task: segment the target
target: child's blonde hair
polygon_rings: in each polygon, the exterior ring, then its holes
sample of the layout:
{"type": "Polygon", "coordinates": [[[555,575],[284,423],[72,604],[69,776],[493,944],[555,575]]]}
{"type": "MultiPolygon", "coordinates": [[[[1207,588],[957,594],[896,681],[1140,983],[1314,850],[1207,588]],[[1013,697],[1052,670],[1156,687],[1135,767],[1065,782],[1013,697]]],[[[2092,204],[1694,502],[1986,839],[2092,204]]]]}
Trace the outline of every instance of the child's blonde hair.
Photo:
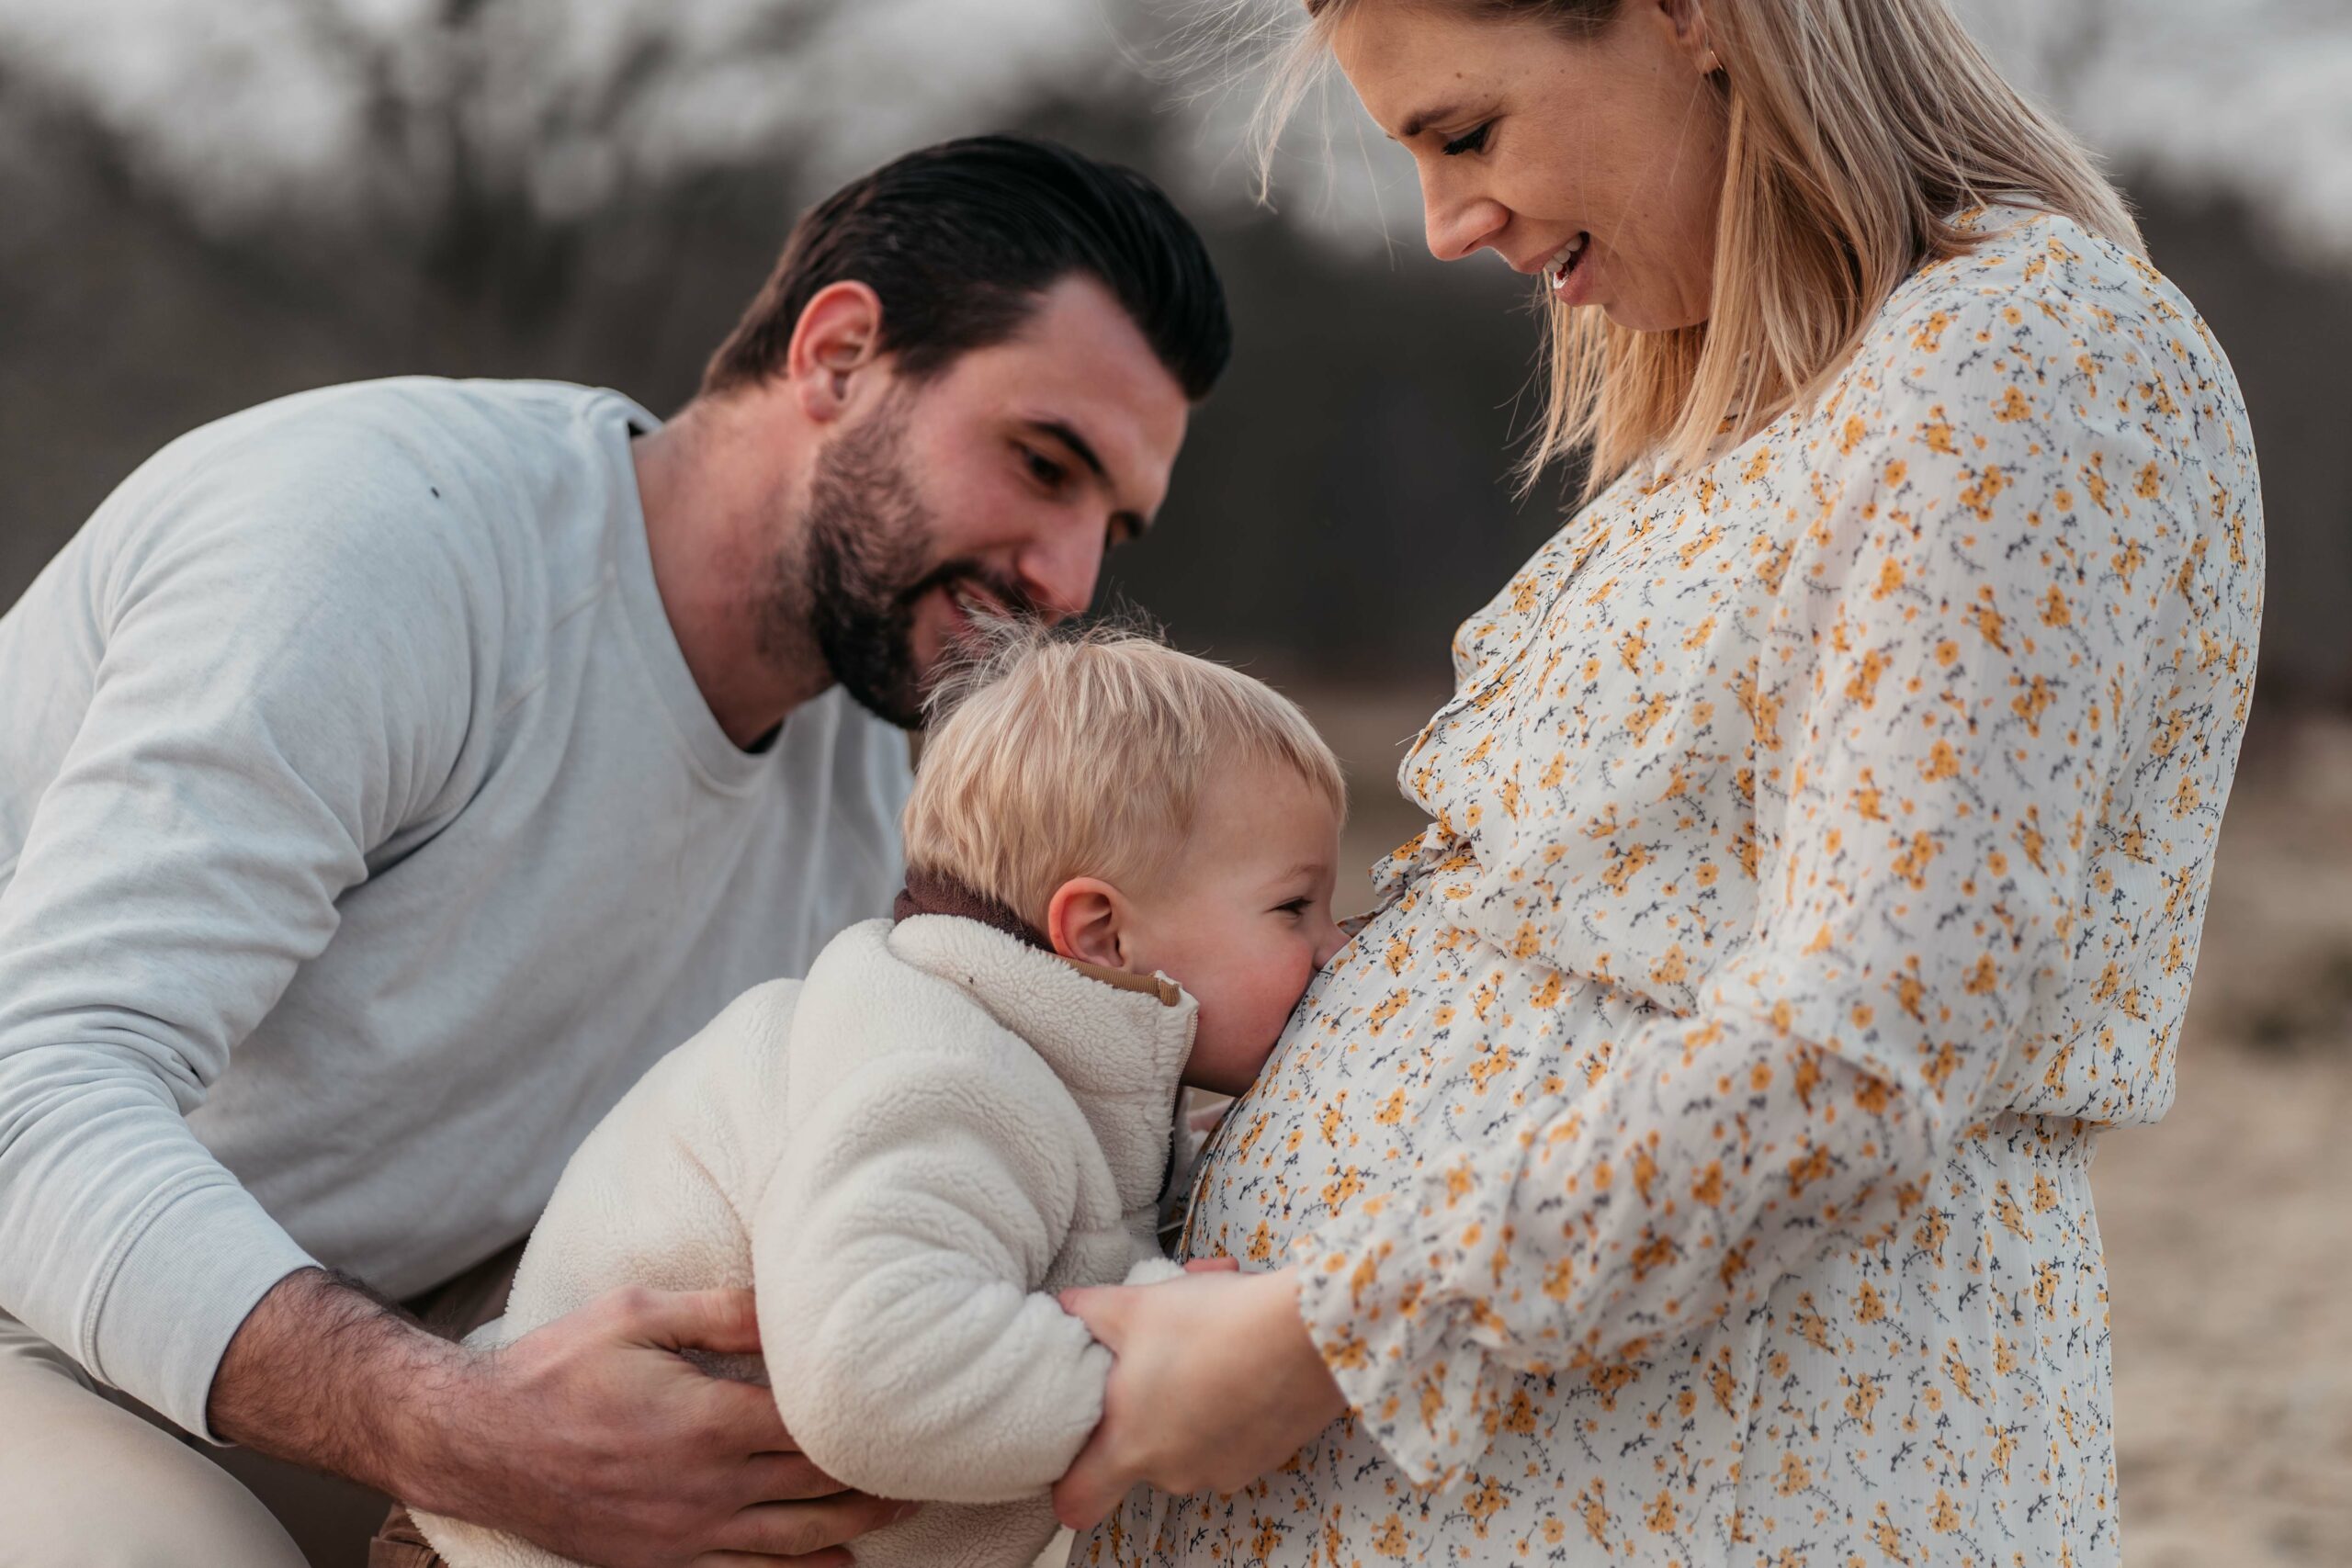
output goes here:
{"type": "Polygon", "coordinates": [[[944,874],[1039,924],[1054,890],[1074,876],[1097,876],[1125,889],[1141,886],[1165,872],[1182,850],[1212,772],[1255,761],[1289,768],[1343,816],[1346,788],[1337,759],[1297,707],[1264,683],[1224,665],[1175,651],[1151,634],[1119,626],[1048,629],[1030,624],[990,627],[980,653],[942,681],[931,698],[932,722],[903,819],[909,873],[944,874]]]}

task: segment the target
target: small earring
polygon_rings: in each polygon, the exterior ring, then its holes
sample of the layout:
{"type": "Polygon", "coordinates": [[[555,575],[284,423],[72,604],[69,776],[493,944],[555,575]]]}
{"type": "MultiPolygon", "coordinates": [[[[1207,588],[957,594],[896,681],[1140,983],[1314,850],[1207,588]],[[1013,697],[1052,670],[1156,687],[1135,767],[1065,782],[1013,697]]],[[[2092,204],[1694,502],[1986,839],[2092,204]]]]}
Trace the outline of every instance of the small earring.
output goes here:
{"type": "Polygon", "coordinates": [[[1700,67],[1702,75],[1711,76],[1720,73],[1723,69],[1718,56],[1713,49],[1708,49],[1702,57],[1700,67]]]}

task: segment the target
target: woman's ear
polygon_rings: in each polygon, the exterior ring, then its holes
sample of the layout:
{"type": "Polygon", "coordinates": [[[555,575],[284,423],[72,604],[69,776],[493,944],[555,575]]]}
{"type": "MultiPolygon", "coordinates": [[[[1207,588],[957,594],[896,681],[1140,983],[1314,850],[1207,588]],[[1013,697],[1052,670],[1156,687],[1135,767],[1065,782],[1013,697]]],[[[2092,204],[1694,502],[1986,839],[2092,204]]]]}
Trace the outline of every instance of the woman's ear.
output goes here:
{"type": "Polygon", "coordinates": [[[1115,969],[1125,969],[1130,915],[1125,898],[1113,886],[1095,878],[1080,877],[1066,882],[1054,892],[1047,909],[1047,935],[1055,952],[1062,957],[1115,969]]]}
{"type": "Polygon", "coordinates": [[[1657,0],[1677,44],[1690,61],[1695,70],[1702,76],[1712,76],[1723,68],[1713,45],[1702,0],[1657,0]]]}
{"type": "Polygon", "coordinates": [[[859,374],[872,367],[878,357],[883,309],[877,295],[867,284],[847,280],[832,283],[817,292],[803,310],[787,350],[786,365],[805,414],[812,423],[829,423],[840,419],[847,408],[859,374]]]}

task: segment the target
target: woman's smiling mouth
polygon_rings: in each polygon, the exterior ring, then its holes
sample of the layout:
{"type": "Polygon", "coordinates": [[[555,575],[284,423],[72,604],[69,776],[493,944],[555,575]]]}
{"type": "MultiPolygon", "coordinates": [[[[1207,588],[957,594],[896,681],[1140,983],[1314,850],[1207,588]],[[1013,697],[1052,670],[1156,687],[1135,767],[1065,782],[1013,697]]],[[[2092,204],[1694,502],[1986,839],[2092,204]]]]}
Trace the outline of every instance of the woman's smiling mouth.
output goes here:
{"type": "Polygon", "coordinates": [[[1587,231],[1579,231],[1544,263],[1543,272],[1555,296],[1565,294],[1584,258],[1589,237],[1587,231]]]}

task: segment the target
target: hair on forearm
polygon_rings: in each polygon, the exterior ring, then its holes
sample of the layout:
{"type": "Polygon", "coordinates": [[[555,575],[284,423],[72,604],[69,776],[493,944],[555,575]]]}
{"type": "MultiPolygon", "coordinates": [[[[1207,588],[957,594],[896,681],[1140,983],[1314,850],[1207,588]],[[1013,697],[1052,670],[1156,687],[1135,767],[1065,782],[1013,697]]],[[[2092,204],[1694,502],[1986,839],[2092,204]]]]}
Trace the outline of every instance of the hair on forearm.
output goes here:
{"type": "Polygon", "coordinates": [[[465,1353],[359,1280],[339,1272],[310,1268],[288,1276],[265,1295],[229,1344],[210,1392],[207,1416],[217,1435],[260,1451],[398,1495],[419,1458],[404,1415],[423,1407],[451,1404],[469,1361],[465,1353]]]}

